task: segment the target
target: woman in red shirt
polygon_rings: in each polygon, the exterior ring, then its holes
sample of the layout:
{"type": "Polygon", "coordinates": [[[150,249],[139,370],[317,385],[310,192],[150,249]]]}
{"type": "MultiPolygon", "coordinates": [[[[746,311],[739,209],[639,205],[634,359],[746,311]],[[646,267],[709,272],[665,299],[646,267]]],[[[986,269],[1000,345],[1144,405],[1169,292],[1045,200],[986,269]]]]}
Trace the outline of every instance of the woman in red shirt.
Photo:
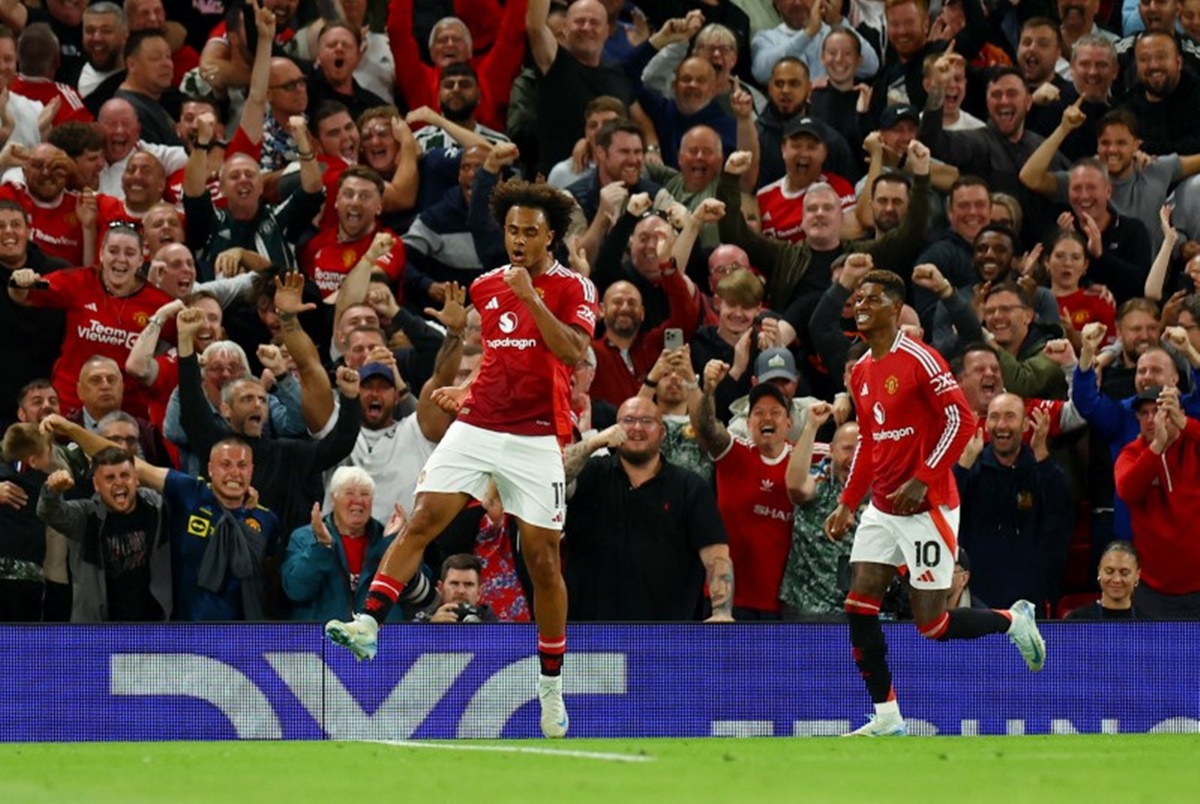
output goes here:
{"type": "MultiPolygon", "coordinates": [[[[53,369],[52,382],[59,396],[63,413],[73,412],[81,406],[77,391],[77,381],[84,363],[94,355],[108,356],[123,366],[137,336],[147,325],[158,308],[172,300],[166,294],[146,282],[140,273],[143,257],[142,235],[132,225],[120,223],[110,227],[105,233],[100,252],[99,268],[83,267],[55,272],[44,278],[28,268],[13,272],[8,290],[11,299],[20,305],[66,310],[66,329],[62,352],[53,369]]],[[[136,416],[146,417],[146,402],[140,383],[130,382],[126,384],[122,409],[136,416]]],[[[159,322],[173,331],[174,322],[159,322]]]]}

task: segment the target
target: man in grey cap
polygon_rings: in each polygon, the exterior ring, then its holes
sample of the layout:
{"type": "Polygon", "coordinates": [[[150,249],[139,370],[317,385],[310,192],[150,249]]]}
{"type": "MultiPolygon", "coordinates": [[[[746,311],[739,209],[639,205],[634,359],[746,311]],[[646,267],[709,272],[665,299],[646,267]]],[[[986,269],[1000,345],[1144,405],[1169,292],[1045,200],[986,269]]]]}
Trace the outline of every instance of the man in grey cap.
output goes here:
{"type": "MultiPolygon", "coordinates": [[[[803,430],[809,407],[820,400],[810,396],[796,396],[800,381],[800,377],[793,354],[788,348],[774,347],[760,353],[755,363],[755,372],[751,380],[752,387],[761,383],[771,383],[779,387],[788,401],[791,418],[791,426],[787,439],[794,443],[803,430]]],[[[731,418],[728,428],[729,433],[736,437],[749,438],[747,419],[751,405],[749,395],[734,400],[730,405],[731,418]]]]}

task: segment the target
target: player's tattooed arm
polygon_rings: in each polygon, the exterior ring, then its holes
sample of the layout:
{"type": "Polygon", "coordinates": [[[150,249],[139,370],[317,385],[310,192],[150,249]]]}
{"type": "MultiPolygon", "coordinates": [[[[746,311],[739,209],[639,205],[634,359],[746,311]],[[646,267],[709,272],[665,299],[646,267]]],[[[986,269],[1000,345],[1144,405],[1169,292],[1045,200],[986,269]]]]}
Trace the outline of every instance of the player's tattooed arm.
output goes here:
{"type": "Polygon", "coordinates": [[[708,545],[699,551],[706,570],[706,581],[709,591],[712,608],[712,614],[707,622],[731,621],[734,590],[734,573],[728,545],[708,545]]]}

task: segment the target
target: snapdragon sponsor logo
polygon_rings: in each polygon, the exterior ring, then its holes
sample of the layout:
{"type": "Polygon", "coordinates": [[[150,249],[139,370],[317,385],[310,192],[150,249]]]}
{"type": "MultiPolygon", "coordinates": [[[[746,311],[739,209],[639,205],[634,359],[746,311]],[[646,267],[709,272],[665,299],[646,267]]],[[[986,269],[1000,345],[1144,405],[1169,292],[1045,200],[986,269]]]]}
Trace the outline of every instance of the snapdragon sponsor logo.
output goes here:
{"type": "Polygon", "coordinates": [[[503,338],[501,339],[494,339],[487,341],[487,346],[491,348],[512,348],[522,350],[536,347],[538,342],[534,339],[512,338],[503,338]]]}
{"type": "Polygon", "coordinates": [[[915,430],[912,426],[889,430],[881,430],[873,433],[873,439],[877,442],[890,441],[897,442],[903,439],[915,435],[915,430]]]}
{"type": "Polygon", "coordinates": [[[131,332],[119,328],[106,326],[93,320],[89,326],[77,326],[77,335],[81,339],[95,343],[123,346],[131,350],[138,335],[138,332],[131,332]]]}

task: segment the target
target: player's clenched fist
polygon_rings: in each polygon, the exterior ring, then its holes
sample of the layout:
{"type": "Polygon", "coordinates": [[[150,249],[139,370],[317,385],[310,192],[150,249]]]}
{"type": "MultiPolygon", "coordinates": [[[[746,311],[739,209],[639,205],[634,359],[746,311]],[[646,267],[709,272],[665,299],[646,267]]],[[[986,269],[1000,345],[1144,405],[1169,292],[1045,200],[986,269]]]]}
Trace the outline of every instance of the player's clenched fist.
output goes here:
{"type": "Polygon", "coordinates": [[[504,279],[507,285],[512,289],[519,299],[526,301],[536,295],[533,287],[531,278],[528,272],[525,268],[518,266],[511,266],[504,272],[504,279]]]}

